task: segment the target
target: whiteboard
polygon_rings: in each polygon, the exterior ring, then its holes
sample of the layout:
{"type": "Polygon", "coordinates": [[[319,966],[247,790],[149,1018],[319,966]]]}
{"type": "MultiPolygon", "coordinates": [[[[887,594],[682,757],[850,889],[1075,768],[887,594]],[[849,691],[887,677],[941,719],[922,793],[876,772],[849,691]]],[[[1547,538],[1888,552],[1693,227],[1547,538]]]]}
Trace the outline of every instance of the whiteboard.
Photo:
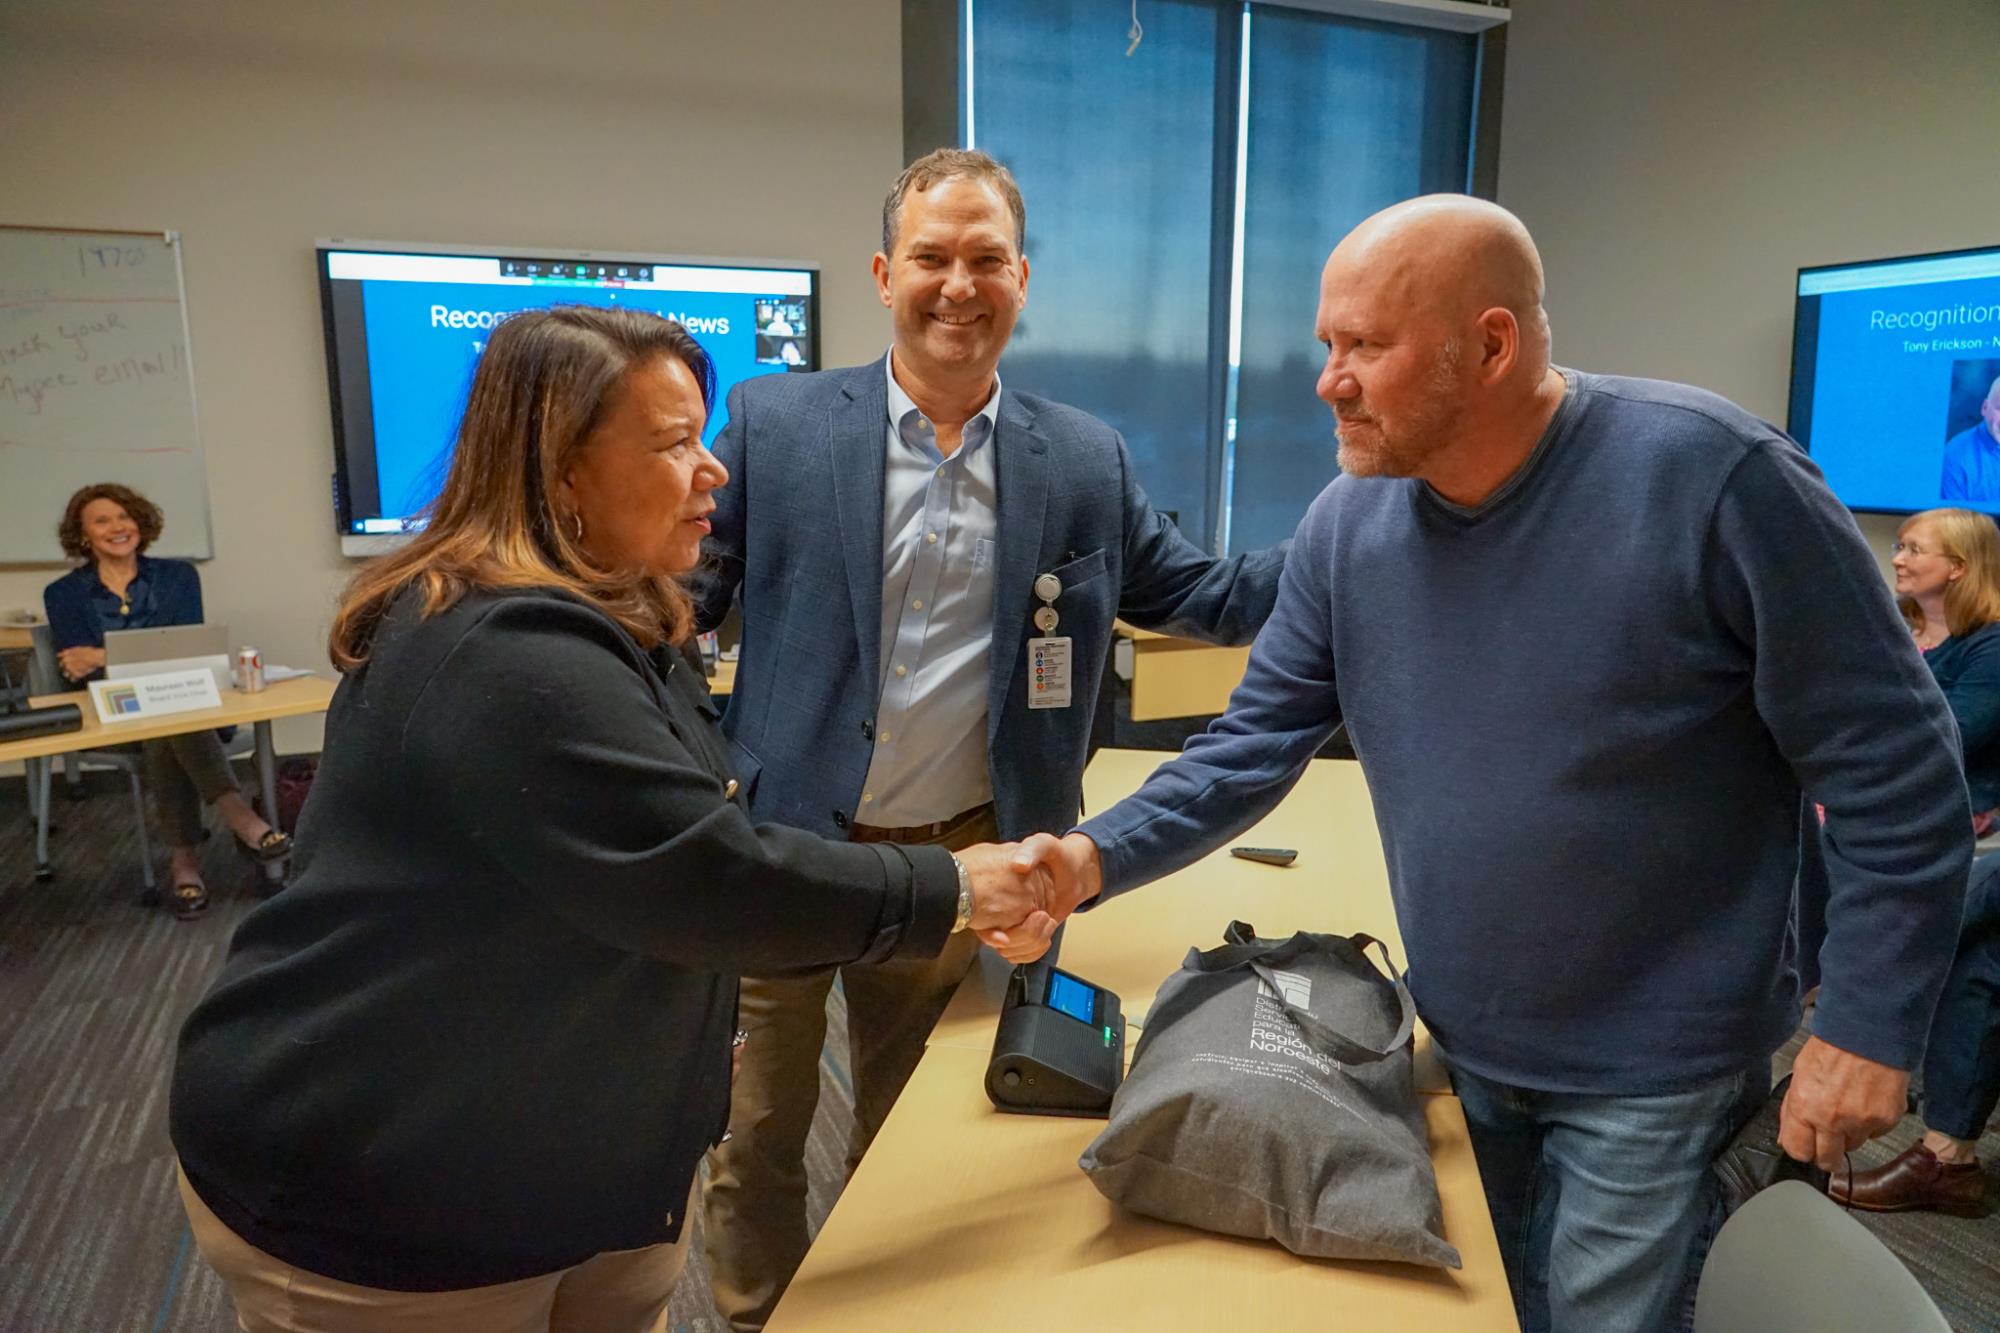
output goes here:
{"type": "Polygon", "coordinates": [[[178,238],[171,234],[0,226],[0,562],[55,562],[64,559],[55,532],[70,494],[83,485],[108,480],[132,486],[161,507],[165,531],[148,553],[189,558],[212,556],[206,475],[197,421],[178,238]]]}

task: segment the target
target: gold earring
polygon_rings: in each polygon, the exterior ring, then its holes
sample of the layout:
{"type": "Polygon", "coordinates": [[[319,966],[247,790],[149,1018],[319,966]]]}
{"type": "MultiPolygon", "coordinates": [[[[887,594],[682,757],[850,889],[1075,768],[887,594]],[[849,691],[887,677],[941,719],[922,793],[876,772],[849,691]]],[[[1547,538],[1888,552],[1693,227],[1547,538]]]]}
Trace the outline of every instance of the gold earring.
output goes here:
{"type": "Polygon", "coordinates": [[[579,511],[573,511],[572,515],[573,523],[573,540],[579,543],[583,540],[584,532],[584,521],[579,511]]]}

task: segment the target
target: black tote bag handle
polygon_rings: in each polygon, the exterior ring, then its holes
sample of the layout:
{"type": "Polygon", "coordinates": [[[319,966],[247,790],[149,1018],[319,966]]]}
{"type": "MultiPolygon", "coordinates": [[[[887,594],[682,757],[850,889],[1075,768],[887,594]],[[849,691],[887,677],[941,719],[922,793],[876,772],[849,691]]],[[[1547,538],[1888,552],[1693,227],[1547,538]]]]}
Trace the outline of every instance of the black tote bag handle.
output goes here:
{"type": "Polygon", "coordinates": [[[1258,941],[1253,926],[1234,920],[1224,933],[1225,945],[1209,951],[1191,951],[1186,965],[1192,970],[1213,973],[1248,967],[1262,982],[1313,1047],[1321,1053],[1348,1064],[1367,1064],[1389,1057],[1410,1044],[1417,1015],[1413,998],[1381,941],[1361,932],[1345,938],[1364,958],[1367,946],[1375,945],[1395,991],[1400,1011],[1400,1023],[1394,1035],[1379,1049],[1342,1034],[1287,998],[1273,970],[1306,953],[1320,951],[1327,937],[1301,931],[1281,941],[1258,941]]]}

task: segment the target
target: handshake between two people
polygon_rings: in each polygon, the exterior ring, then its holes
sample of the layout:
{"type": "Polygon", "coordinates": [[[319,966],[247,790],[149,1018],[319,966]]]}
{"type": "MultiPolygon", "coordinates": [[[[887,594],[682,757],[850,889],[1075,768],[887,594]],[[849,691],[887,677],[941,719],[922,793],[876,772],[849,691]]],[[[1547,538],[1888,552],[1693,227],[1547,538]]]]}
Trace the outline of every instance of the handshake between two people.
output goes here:
{"type": "Polygon", "coordinates": [[[1047,951],[1058,926],[1082,904],[1096,897],[1101,890],[1101,865],[1096,844],[1079,832],[1060,838],[1040,832],[1017,844],[981,844],[956,853],[970,880],[973,904],[970,926],[983,942],[1016,965],[1036,961],[1047,951]]]}

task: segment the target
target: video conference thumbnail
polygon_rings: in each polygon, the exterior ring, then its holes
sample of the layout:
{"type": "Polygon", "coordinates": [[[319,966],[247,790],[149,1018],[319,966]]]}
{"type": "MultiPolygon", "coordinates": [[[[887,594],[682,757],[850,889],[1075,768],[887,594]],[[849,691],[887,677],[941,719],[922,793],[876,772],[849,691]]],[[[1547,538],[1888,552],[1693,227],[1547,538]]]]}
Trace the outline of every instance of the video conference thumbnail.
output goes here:
{"type": "Polygon", "coordinates": [[[759,301],[755,309],[756,327],[755,357],[758,364],[801,370],[808,368],[809,356],[807,305],[804,301],[759,301]]]}

